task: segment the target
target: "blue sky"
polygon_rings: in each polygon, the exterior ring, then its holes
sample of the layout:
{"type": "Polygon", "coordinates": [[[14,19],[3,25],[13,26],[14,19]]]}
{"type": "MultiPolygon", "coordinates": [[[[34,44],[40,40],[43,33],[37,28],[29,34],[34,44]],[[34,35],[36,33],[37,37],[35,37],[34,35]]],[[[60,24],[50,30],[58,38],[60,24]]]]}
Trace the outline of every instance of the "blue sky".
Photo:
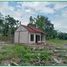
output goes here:
{"type": "Polygon", "coordinates": [[[9,15],[10,15],[16,19],[20,20],[22,23],[22,24],[27,25],[29,22],[29,18],[30,16],[37,17],[35,16],[40,15],[47,16],[51,22],[52,23],[53,23],[56,30],[64,32],[67,32],[67,2],[0,2],[0,11],[4,16],[9,15]]]}

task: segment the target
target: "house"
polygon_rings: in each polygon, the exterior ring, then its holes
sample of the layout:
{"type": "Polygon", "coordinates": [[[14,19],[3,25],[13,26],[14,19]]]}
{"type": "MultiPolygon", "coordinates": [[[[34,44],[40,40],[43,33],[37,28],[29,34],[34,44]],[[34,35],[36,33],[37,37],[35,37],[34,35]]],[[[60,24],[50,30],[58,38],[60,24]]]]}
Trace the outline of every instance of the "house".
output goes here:
{"type": "Polygon", "coordinates": [[[17,43],[27,43],[31,44],[36,43],[40,43],[45,41],[45,33],[41,30],[35,27],[30,26],[20,25],[16,31],[15,30],[14,38],[14,42],[17,43]]]}

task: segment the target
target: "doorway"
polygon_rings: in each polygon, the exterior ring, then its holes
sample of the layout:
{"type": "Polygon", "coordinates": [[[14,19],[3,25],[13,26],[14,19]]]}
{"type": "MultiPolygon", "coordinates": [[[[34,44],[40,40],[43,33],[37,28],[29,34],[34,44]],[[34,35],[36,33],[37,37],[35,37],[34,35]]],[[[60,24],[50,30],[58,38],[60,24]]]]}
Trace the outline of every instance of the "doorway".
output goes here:
{"type": "Polygon", "coordinates": [[[40,35],[36,35],[36,42],[37,44],[39,40],[40,42],[40,35]]]}

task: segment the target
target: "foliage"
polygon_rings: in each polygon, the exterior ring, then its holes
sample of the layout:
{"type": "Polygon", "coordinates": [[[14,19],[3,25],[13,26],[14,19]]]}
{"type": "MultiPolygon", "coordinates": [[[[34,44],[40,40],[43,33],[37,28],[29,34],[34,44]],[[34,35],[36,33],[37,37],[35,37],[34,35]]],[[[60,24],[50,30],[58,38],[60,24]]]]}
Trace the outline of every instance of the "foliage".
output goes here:
{"type": "Polygon", "coordinates": [[[12,58],[15,58],[15,59],[19,58],[21,61],[19,65],[37,65],[37,62],[39,62],[40,65],[43,60],[45,64],[45,61],[48,61],[51,57],[50,54],[46,50],[42,49],[42,51],[39,51],[39,50],[35,51],[32,53],[32,51],[30,47],[19,45],[16,44],[16,45],[9,45],[9,46],[4,46],[0,52],[0,63],[2,60],[8,59],[11,60],[12,58]],[[38,51],[39,51],[39,52],[38,51]],[[39,54],[40,54],[40,55],[39,54]],[[39,61],[40,61],[40,62],[39,61]]]}
{"type": "Polygon", "coordinates": [[[9,15],[8,15],[4,17],[0,12],[0,36],[2,36],[2,40],[0,37],[1,40],[5,41],[7,38],[9,42],[9,39],[12,43],[13,41],[14,33],[17,28],[19,25],[19,21],[14,19],[14,18],[9,15]],[[5,40],[4,38],[5,36],[5,40]],[[11,38],[11,39],[10,40],[10,38],[11,38]]]}
{"type": "Polygon", "coordinates": [[[9,15],[8,15],[4,17],[4,16],[0,14],[0,34],[1,34],[5,36],[9,36],[7,35],[12,36],[13,36],[15,31],[19,24],[19,21],[14,19],[14,18],[9,15]]]}
{"type": "Polygon", "coordinates": [[[0,12],[0,34],[2,34],[3,23],[4,19],[3,21],[3,16],[0,12]]]}
{"type": "Polygon", "coordinates": [[[57,38],[67,40],[67,33],[65,33],[59,32],[61,33],[57,32],[58,31],[54,29],[54,26],[47,17],[40,15],[39,15],[35,18],[34,19],[31,15],[30,17],[29,21],[30,19],[30,24],[29,22],[28,26],[32,26],[37,27],[44,31],[45,33],[46,31],[46,39],[53,39],[57,38]]]}
{"type": "Polygon", "coordinates": [[[60,39],[67,40],[67,33],[63,33],[61,32],[59,33],[58,34],[58,38],[60,39]]]}
{"type": "Polygon", "coordinates": [[[27,25],[35,26],[39,28],[45,32],[47,33],[46,36],[47,39],[54,38],[56,38],[57,31],[55,30],[54,29],[54,25],[49,21],[47,17],[43,16],[39,16],[39,15],[35,18],[34,19],[31,15],[30,18],[30,23],[27,25]]]}
{"type": "Polygon", "coordinates": [[[12,16],[11,18],[9,14],[8,16],[5,16],[5,20],[3,26],[3,35],[6,36],[10,35],[13,36],[14,34],[15,29],[17,28],[18,23],[17,19],[16,21],[12,16]]]}
{"type": "MultiPolygon", "coordinates": [[[[28,25],[28,26],[32,26],[37,27],[44,31],[45,33],[46,31],[46,39],[53,39],[57,38],[67,40],[67,33],[59,32],[57,32],[54,28],[54,26],[48,18],[49,17],[41,16],[43,15],[38,15],[38,16],[33,18],[31,15],[29,19],[30,21],[28,25]]],[[[8,40],[8,37],[13,37],[14,35],[15,30],[16,30],[20,23],[19,24],[19,20],[15,20],[14,18],[9,15],[8,15],[4,17],[0,12],[0,35],[3,35],[5,37],[6,36],[8,40]]]]}

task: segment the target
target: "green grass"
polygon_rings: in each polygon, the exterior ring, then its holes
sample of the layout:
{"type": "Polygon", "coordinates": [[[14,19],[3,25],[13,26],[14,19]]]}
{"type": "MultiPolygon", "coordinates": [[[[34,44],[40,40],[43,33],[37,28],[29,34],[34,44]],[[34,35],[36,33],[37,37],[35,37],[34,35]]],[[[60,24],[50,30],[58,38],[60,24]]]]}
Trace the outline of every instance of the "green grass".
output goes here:
{"type": "Polygon", "coordinates": [[[63,47],[65,43],[66,44],[67,44],[67,40],[63,40],[55,39],[51,39],[47,41],[49,44],[54,45],[59,47],[63,47]]]}
{"type": "MultiPolygon", "coordinates": [[[[27,46],[21,45],[17,44],[19,45],[10,45],[2,47],[2,49],[0,51],[0,62],[6,60],[12,60],[16,62],[15,59],[17,60],[19,58],[21,61],[22,62],[18,64],[20,65],[39,65],[41,63],[37,64],[36,62],[40,60],[39,59],[42,61],[43,59],[44,62],[50,60],[51,58],[50,54],[47,49],[42,49],[41,51],[38,49],[33,51],[33,49],[31,49],[31,48],[27,46]],[[14,59],[13,60],[13,58],[14,58],[14,59]],[[34,64],[34,63],[35,63],[36,64],[34,64]]],[[[44,63],[44,65],[45,65],[45,64],[44,63]]]]}
{"type": "MultiPolygon", "coordinates": [[[[21,62],[20,61],[19,65],[26,65],[24,66],[28,65],[26,66],[30,65],[28,66],[33,65],[39,65],[37,66],[42,65],[48,65],[49,64],[48,61],[51,61],[52,57],[52,55],[48,49],[47,48],[39,49],[35,49],[35,50],[31,47],[20,44],[14,44],[10,45],[11,44],[7,45],[6,45],[1,48],[3,49],[0,49],[0,65],[2,61],[7,60],[14,60],[12,61],[16,62],[18,58],[21,62]],[[41,61],[38,63],[36,62],[41,61]],[[45,62],[42,62],[43,61],[45,62]]],[[[66,40],[52,39],[47,41],[48,43],[56,46],[63,47],[65,43],[66,44],[67,44],[67,40],[66,40]]]]}

